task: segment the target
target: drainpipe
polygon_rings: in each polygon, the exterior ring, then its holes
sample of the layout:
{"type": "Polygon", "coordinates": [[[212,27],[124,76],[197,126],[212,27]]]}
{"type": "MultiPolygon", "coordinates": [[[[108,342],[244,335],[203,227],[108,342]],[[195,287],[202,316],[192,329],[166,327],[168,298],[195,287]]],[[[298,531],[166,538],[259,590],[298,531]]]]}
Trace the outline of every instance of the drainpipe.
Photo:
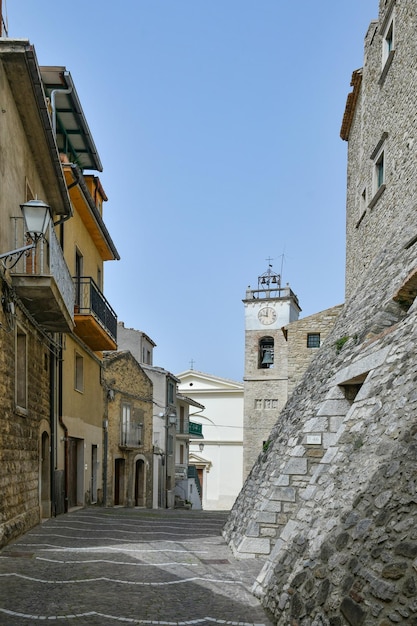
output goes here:
{"type": "MultiPolygon", "coordinates": [[[[56,138],[56,110],[55,99],[57,93],[62,94],[70,94],[73,90],[71,86],[70,88],[66,89],[55,89],[51,91],[50,98],[51,105],[52,111],[52,128],[54,137],[56,138]]],[[[64,72],[64,77],[69,76],[69,72],[64,72]]]]}
{"type": "Polygon", "coordinates": [[[107,414],[103,421],[103,478],[102,476],[103,484],[103,506],[107,508],[107,490],[108,468],[108,417],[107,414]]]}
{"type": "Polygon", "coordinates": [[[59,343],[60,347],[59,351],[58,374],[58,413],[59,423],[64,432],[64,512],[68,512],[68,490],[69,478],[68,474],[69,460],[69,452],[68,429],[63,421],[62,415],[63,397],[63,369],[62,346],[62,336],[61,334],[59,343]]]}
{"type": "Polygon", "coordinates": [[[55,402],[56,398],[55,393],[55,380],[56,356],[55,352],[51,349],[50,358],[50,420],[51,442],[50,465],[50,486],[51,510],[52,516],[56,517],[55,479],[56,457],[56,439],[55,416],[56,418],[55,409],[56,404],[55,402]]]}

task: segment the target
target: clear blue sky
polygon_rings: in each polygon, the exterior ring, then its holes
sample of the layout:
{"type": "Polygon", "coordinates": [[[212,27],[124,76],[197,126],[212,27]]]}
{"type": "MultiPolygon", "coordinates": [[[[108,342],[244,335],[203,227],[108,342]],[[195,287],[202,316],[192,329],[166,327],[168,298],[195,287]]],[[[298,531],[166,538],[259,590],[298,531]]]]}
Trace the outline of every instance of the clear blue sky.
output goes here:
{"type": "Polygon", "coordinates": [[[105,206],[105,220],[122,260],[105,263],[105,294],[124,325],[145,331],[157,344],[154,363],[176,373],[188,369],[193,358],[195,369],[236,380],[242,380],[244,345],[243,299],[248,285],[257,286],[257,276],[267,269],[267,257],[273,258],[273,270],[280,272],[283,259],[283,283],[289,282],[299,299],[303,317],[344,301],[346,145],[339,133],[352,72],[363,65],[363,39],[370,21],[378,17],[378,0],[120,0],[74,0],[70,3],[50,0],[6,0],[9,37],[31,39],[41,65],[64,65],[71,73],[105,170],[99,175],[109,199],[105,206]]]}

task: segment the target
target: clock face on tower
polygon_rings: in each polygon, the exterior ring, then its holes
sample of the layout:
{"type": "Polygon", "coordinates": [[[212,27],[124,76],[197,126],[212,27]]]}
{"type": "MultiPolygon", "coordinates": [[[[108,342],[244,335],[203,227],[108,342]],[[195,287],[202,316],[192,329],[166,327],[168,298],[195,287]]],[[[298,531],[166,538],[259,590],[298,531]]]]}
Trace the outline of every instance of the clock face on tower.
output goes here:
{"type": "Polygon", "coordinates": [[[264,325],[269,325],[275,322],[277,318],[277,314],[276,311],[271,307],[268,306],[261,308],[258,313],[258,318],[260,322],[264,325]]]}

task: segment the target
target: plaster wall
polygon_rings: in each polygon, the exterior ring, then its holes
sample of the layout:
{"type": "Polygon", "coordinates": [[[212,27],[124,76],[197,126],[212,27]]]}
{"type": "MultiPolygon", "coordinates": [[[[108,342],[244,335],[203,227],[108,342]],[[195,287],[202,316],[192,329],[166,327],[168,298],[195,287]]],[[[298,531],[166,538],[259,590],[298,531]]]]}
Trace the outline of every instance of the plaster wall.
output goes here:
{"type": "Polygon", "coordinates": [[[243,450],[243,385],[237,382],[213,376],[192,370],[177,374],[180,381],[179,392],[195,400],[206,408],[202,411],[196,410],[194,415],[191,407],[190,421],[202,424],[203,440],[190,440],[190,453],[194,459],[198,459],[197,465],[204,468],[203,475],[203,509],[210,510],[229,510],[233,504],[242,486],[243,450]],[[204,443],[204,449],[199,451],[199,443],[204,443]]]}

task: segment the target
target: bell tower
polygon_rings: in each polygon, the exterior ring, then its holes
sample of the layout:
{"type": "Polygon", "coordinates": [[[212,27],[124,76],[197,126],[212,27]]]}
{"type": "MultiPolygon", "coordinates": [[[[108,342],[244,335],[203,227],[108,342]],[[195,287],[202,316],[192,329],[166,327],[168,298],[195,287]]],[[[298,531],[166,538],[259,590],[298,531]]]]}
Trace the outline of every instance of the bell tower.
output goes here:
{"type": "Polygon", "coordinates": [[[291,322],[296,321],[301,310],[297,298],[288,285],[281,287],[281,275],[274,272],[269,262],[267,271],[258,276],[257,289],[248,288],[243,302],[245,310],[245,356],[244,379],[244,419],[243,442],[243,478],[245,479],[268,439],[270,432],[287,400],[288,390],[288,372],[287,343],[282,328],[291,322]]]}

